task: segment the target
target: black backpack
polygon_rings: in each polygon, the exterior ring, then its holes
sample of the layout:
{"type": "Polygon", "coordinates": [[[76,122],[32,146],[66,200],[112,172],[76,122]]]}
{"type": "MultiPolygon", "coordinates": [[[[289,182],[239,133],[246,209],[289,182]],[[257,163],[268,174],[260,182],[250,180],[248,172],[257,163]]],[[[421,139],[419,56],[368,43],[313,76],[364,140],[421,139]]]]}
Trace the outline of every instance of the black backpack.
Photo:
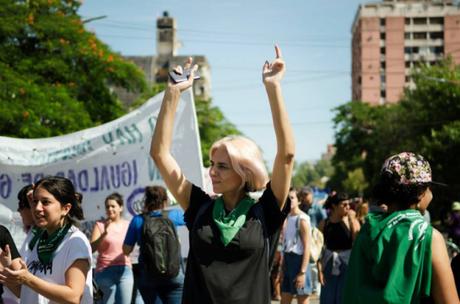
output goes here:
{"type": "Polygon", "coordinates": [[[152,217],[147,214],[143,215],[144,221],[142,235],[142,240],[141,253],[143,257],[145,266],[151,275],[152,278],[165,279],[170,279],[175,277],[178,275],[181,264],[181,252],[180,245],[174,224],[170,219],[162,217],[152,217]]]}

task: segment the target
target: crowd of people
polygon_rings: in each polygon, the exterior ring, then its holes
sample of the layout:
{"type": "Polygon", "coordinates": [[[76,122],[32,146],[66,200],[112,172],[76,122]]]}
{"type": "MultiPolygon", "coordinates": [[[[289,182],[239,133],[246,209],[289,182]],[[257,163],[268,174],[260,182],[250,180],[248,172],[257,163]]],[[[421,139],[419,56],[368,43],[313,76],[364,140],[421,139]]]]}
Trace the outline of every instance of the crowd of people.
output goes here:
{"type": "MultiPolygon", "coordinates": [[[[271,111],[277,147],[272,173],[268,176],[260,149],[254,142],[242,136],[227,136],[215,142],[209,152],[211,163],[209,171],[215,195],[210,195],[187,179],[171,151],[175,115],[181,93],[192,87],[197,66],[190,60],[174,71],[179,74],[190,71],[187,80],[177,83],[171,81],[165,91],[152,140],[150,153],[167,187],[149,186],[145,188],[143,213],[133,217],[130,222],[123,218],[124,203],[121,194],[113,193],[105,199],[106,218],[95,223],[90,240],[78,229],[78,221],[83,219],[82,195],[76,192],[71,181],[62,177],[46,177],[22,189],[18,195],[18,206],[27,236],[19,251],[7,229],[0,227],[0,283],[4,286],[3,301],[7,303],[132,303],[134,291],[138,289],[144,303],[230,303],[234,304],[269,303],[274,298],[290,304],[294,297],[298,303],[308,303],[314,294],[319,295],[319,303],[460,303],[443,236],[423,216],[433,197],[430,164],[420,155],[405,152],[390,157],[384,163],[372,195],[380,209],[373,213],[367,201],[351,199],[346,193],[333,191],[323,203],[316,201],[311,188],[290,188],[295,152],[293,133],[284,103],[281,86],[285,65],[280,48],[275,46],[275,60],[263,64],[262,77],[271,111]],[[183,224],[189,229],[189,252],[187,257],[181,257],[175,228],[183,224]],[[167,189],[183,209],[183,213],[165,212],[168,202],[167,189]],[[138,272],[133,272],[130,256],[137,244],[140,248],[138,272]],[[97,252],[96,269],[91,269],[93,252],[97,252]],[[100,290],[100,300],[93,297],[100,290]]],[[[455,202],[452,206],[449,235],[457,242],[460,203],[455,202]]]]}

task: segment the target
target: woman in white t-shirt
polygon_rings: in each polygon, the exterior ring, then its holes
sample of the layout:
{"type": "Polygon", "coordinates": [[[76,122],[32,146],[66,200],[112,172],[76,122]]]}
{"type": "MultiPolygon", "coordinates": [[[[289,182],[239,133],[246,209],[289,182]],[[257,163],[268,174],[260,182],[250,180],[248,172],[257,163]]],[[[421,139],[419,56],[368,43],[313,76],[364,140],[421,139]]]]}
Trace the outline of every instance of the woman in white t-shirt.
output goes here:
{"type": "Polygon", "coordinates": [[[91,248],[88,240],[84,234],[74,225],[75,221],[83,219],[83,211],[81,207],[81,195],[76,193],[70,180],[62,177],[46,177],[35,183],[31,208],[36,226],[40,228],[28,245],[29,249],[21,262],[22,266],[20,270],[5,269],[0,276],[0,282],[7,282],[14,285],[13,292],[20,297],[21,303],[81,303],[88,304],[92,303],[92,275],[90,270],[91,260],[91,248]]]}
{"type": "Polygon", "coordinates": [[[297,192],[291,188],[289,192],[289,197],[291,205],[291,209],[284,225],[283,242],[283,278],[281,286],[281,304],[291,303],[293,296],[296,295],[297,301],[299,303],[305,304],[309,302],[309,296],[312,292],[311,273],[309,266],[311,230],[310,217],[300,210],[297,192]]]}

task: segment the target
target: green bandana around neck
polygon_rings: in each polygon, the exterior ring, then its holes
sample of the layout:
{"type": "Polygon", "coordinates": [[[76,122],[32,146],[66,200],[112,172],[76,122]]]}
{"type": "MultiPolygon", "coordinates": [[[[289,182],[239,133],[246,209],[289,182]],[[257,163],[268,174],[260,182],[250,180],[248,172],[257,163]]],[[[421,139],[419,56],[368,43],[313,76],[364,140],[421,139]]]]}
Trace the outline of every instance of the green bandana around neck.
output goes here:
{"type": "Polygon", "coordinates": [[[42,264],[47,265],[52,261],[54,251],[55,251],[69,230],[72,224],[66,224],[48,236],[46,229],[42,232],[38,241],[38,245],[37,250],[38,257],[42,264]]]}
{"type": "Polygon", "coordinates": [[[243,198],[231,212],[227,216],[225,211],[223,198],[221,197],[217,198],[214,204],[213,209],[213,219],[221,233],[221,237],[220,238],[224,245],[227,246],[235,236],[236,234],[244,224],[246,220],[246,216],[250,208],[255,204],[255,200],[247,196],[243,198]]]}

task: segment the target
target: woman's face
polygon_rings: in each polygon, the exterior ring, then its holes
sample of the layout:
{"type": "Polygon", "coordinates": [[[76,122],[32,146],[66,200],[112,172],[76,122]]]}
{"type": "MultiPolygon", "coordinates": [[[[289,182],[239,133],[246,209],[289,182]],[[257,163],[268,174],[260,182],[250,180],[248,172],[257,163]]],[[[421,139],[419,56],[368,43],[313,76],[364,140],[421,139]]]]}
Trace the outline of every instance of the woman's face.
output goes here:
{"type": "Polygon", "coordinates": [[[105,206],[107,218],[113,221],[116,220],[118,220],[121,216],[123,209],[117,202],[117,201],[110,199],[105,203],[105,206]]]}
{"type": "Polygon", "coordinates": [[[50,193],[45,189],[39,186],[34,192],[34,199],[31,205],[32,214],[36,225],[40,228],[45,228],[49,233],[54,231],[63,225],[65,217],[71,209],[71,204],[69,203],[63,205],[50,193]]]}
{"type": "Polygon", "coordinates": [[[298,197],[296,191],[290,191],[288,195],[290,200],[290,204],[291,212],[296,210],[298,208],[299,204],[299,203],[298,197]]]}
{"type": "Polygon", "coordinates": [[[233,168],[231,164],[230,158],[227,151],[224,147],[218,147],[214,152],[211,157],[211,166],[209,171],[213,187],[213,191],[216,193],[224,193],[228,192],[237,191],[242,183],[242,179],[236,172],[233,168]]]}

